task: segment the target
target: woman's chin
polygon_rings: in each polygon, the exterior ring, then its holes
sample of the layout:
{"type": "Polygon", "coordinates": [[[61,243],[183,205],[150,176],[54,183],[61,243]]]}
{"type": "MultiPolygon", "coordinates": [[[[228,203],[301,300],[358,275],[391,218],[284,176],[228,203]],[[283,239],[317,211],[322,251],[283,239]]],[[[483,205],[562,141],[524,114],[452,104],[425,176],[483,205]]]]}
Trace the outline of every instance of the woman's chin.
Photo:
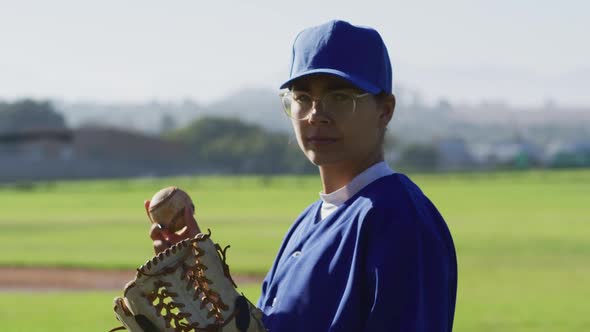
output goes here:
{"type": "Polygon", "coordinates": [[[319,153],[315,151],[309,151],[306,155],[310,162],[319,167],[324,166],[334,165],[342,162],[346,158],[340,153],[319,153]]]}

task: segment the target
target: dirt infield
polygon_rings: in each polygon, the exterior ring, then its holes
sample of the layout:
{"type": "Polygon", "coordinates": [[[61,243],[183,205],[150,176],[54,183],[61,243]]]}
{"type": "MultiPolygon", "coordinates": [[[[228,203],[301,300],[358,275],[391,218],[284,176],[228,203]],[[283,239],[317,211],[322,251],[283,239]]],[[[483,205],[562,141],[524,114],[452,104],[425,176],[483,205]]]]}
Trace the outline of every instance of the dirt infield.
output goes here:
{"type": "MultiPolygon", "coordinates": [[[[73,268],[29,267],[0,267],[0,290],[4,291],[17,290],[71,290],[75,291],[94,290],[122,290],[126,283],[135,277],[135,270],[104,270],[73,268]]],[[[233,276],[237,284],[256,283],[261,283],[263,278],[258,276],[233,276]]]]}

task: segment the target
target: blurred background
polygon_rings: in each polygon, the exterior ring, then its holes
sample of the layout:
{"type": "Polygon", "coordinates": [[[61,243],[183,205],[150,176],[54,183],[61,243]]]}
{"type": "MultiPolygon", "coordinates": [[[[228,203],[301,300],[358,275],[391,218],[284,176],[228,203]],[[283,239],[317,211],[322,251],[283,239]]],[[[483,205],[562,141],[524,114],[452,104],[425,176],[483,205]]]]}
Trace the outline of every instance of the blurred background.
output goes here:
{"type": "Polygon", "coordinates": [[[287,117],[282,112],[277,88],[288,75],[291,45],[299,30],[337,18],[378,29],[388,47],[393,66],[394,88],[398,103],[387,137],[386,158],[393,169],[408,174],[438,206],[453,232],[459,260],[459,287],[455,331],[590,331],[587,300],[590,288],[590,44],[586,40],[590,3],[583,1],[366,1],[362,2],[190,1],[12,1],[0,0],[0,279],[0,323],[3,331],[103,331],[117,326],[110,304],[139,265],[152,255],[143,203],[163,186],[178,185],[189,192],[197,204],[197,218],[220,242],[233,245],[228,259],[246,294],[255,301],[260,293],[259,286],[290,223],[322,190],[316,170],[298,149],[287,117]]]}

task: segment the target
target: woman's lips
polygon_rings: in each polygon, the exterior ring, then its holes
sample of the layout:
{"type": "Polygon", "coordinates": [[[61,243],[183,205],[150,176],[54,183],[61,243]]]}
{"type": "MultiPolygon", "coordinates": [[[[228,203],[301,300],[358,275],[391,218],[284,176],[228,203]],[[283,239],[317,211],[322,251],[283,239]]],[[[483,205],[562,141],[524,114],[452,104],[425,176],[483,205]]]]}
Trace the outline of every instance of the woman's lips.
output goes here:
{"type": "Polygon", "coordinates": [[[316,145],[325,145],[334,143],[339,140],[338,139],[333,137],[315,136],[311,136],[306,139],[309,144],[316,145]]]}

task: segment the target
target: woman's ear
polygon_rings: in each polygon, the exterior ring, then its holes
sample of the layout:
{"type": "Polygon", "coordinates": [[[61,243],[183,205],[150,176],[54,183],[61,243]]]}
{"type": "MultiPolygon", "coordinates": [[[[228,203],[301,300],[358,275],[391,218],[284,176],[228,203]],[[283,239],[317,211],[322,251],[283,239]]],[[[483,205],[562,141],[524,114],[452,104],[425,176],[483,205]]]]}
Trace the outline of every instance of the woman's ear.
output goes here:
{"type": "Polygon", "coordinates": [[[379,117],[382,127],[386,127],[391,120],[393,116],[396,104],[395,96],[393,94],[389,95],[379,96],[379,101],[378,101],[380,113],[379,117]]]}

